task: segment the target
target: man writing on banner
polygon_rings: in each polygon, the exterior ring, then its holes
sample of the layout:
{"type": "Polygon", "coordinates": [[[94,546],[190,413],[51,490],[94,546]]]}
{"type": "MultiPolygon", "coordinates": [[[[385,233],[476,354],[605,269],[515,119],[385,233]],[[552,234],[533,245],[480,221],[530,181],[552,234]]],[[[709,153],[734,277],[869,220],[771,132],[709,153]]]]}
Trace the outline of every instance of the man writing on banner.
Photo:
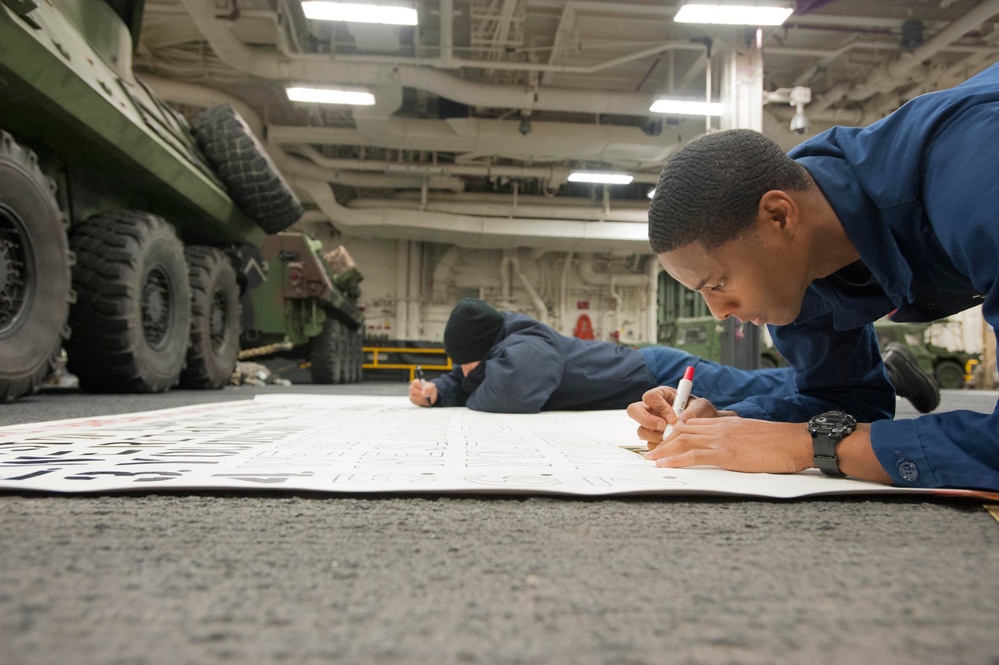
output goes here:
{"type": "Polygon", "coordinates": [[[795,392],[785,397],[756,396],[720,411],[706,399],[691,399],[670,436],[661,441],[665,425],[676,421],[670,388],[656,388],[627,409],[640,426],[638,434],[656,448],[646,455],[664,468],[710,465],[746,472],[794,473],[817,465],[824,472],[903,486],[999,489],[999,412],[985,414],[957,411],[892,422],[895,404],[872,323],[886,314],[896,321],[931,321],[979,305],[994,330],[999,322],[999,65],[995,65],[955,88],[914,98],[889,116],[865,128],[836,127],[799,145],[787,155],[771,140],[751,130],[734,130],[703,136],[680,149],[665,164],[649,211],[649,242],[669,275],[701,294],[715,316],[768,325],[777,349],[795,369],[795,392]]]}

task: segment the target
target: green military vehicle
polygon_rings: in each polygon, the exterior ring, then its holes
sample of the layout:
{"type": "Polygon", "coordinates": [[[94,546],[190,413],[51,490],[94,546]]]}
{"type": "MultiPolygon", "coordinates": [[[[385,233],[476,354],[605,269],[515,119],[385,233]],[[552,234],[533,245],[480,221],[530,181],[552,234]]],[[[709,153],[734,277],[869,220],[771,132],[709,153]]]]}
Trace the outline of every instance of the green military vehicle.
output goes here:
{"type": "MultiPolygon", "coordinates": [[[[921,368],[936,378],[941,388],[955,389],[965,387],[970,373],[969,361],[976,365],[980,356],[960,351],[952,351],[929,343],[927,336],[930,324],[918,324],[886,322],[877,322],[875,326],[882,350],[891,342],[897,342],[909,348],[915,356],[921,368]]],[[[679,317],[660,328],[664,336],[659,343],[676,347],[694,355],[716,361],[721,360],[722,322],[710,316],[679,317]]],[[[760,344],[760,367],[787,366],[775,348],[760,344]]]]}
{"type": "Polygon", "coordinates": [[[929,335],[933,323],[899,323],[888,321],[877,321],[875,326],[882,350],[890,343],[897,342],[909,348],[916,358],[921,368],[935,377],[941,388],[956,389],[965,387],[970,377],[971,365],[979,362],[981,356],[961,351],[952,351],[929,342],[929,335]]]}
{"type": "MultiPolygon", "coordinates": [[[[715,361],[721,361],[725,330],[723,323],[711,316],[702,298],[662,272],[660,276],[658,296],[658,343],[675,347],[697,356],[715,361]]],[[[882,350],[891,342],[901,343],[912,351],[923,369],[935,377],[941,388],[963,388],[971,372],[970,365],[978,363],[980,356],[960,351],[953,351],[931,344],[927,336],[933,324],[897,323],[885,320],[876,322],[875,326],[882,350]]],[[[759,366],[763,368],[787,365],[776,349],[761,340],[759,366]]],[[[737,336],[740,330],[736,325],[735,329],[737,336]]]]}
{"type": "Polygon", "coordinates": [[[78,376],[81,389],[100,392],[158,392],[172,387],[217,388],[228,382],[241,346],[240,337],[274,338],[309,347],[327,363],[352,369],[331,371],[317,380],[359,380],[360,346],[347,332],[362,329],[363,316],[356,305],[356,270],[341,279],[323,259],[318,244],[298,234],[286,234],[297,247],[263,258],[270,237],[292,225],[303,209],[239,115],[228,105],[208,109],[188,121],[164,103],[132,73],[131,58],[141,22],[142,0],[0,0],[0,402],[36,391],[66,349],[69,370],[78,376]],[[322,289],[303,291],[287,283],[301,269],[322,282],[322,289]],[[258,294],[262,289],[270,294],[265,304],[258,294]]]}
{"type": "Polygon", "coordinates": [[[741,325],[729,323],[727,331],[725,323],[714,318],[700,294],[690,290],[665,273],[659,273],[657,318],[658,322],[657,344],[676,347],[696,356],[718,362],[730,354],[736,357],[729,364],[744,367],[757,366],[763,368],[786,366],[776,349],[764,343],[758,331],[749,330],[750,324],[741,325]],[[750,345],[755,343],[759,342],[759,354],[758,365],[754,360],[750,345]]]}
{"type": "Polygon", "coordinates": [[[312,382],[321,384],[352,383],[361,381],[363,358],[363,327],[356,324],[364,319],[355,304],[359,294],[358,285],[362,278],[348,252],[341,246],[323,256],[322,244],[299,233],[279,233],[268,237],[260,247],[259,255],[248,262],[249,297],[243,299],[243,347],[264,348],[278,345],[298,347],[290,353],[297,358],[306,350],[312,382]],[[327,317],[316,317],[316,303],[326,303],[327,317]],[[324,257],[322,262],[315,260],[318,255],[324,257]]]}
{"type": "MultiPolygon", "coordinates": [[[[965,387],[970,374],[969,362],[976,365],[980,358],[978,355],[960,351],[953,351],[931,344],[928,340],[929,324],[898,323],[883,321],[875,324],[881,349],[893,342],[901,343],[912,351],[922,368],[936,378],[941,388],[955,389],[965,387]]],[[[721,337],[723,333],[722,323],[710,316],[679,317],[661,327],[665,337],[660,339],[660,344],[667,344],[704,358],[719,361],[721,357],[721,337]]],[[[775,348],[760,344],[760,367],[777,367],[786,365],[775,348]]]]}
{"type": "MultiPolygon", "coordinates": [[[[661,332],[659,343],[677,348],[696,356],[718,362],[722,361],[722,343],[725,332],[723,322],[709,316],[679,317],[660,326],[661,332]]],[[[776,349],[761,343],[760,347],[759,368],[771,368],[786,365],[776,349]]],[[[738,326],[735,333],[739,333],[738,326]]]]}

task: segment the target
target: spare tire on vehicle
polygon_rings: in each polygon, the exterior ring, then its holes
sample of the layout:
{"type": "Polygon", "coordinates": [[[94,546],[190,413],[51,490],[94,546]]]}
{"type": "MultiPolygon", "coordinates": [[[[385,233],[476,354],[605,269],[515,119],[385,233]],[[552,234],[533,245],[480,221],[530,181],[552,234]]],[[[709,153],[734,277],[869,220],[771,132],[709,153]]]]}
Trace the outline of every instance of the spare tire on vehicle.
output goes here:
{"type": "Polygon", "coordinates": [[[225,104],[208,109],[194,116],[191,121],[192,131],[202,151],[238,207],[249,216],[269,235],[285,230],[302,216],[304,208],[267,153],[239,114],[231,105],[225,104]]]}

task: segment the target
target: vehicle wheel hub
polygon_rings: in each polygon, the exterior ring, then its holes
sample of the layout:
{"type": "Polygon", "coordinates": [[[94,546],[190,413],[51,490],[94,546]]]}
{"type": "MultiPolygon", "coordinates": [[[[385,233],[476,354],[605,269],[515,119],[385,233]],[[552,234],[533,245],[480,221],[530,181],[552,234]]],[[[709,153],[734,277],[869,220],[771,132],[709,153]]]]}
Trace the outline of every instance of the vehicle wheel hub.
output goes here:
{"type": "Polygon", "coordinates": [[[153,348],[158,348],[166,339],[169,327],[170,313],[169,305],[170,299],[170,284],[166,273],[160,268],[154,268],[147,275],[143,285],[142,302],[142,318],[143,332],[146,340],[153,348]]]}
{"type": "Polygon", "coordinates": [[[216,291],[213,295],[211,307],[210,322],[209,321],[212,348],[217,351],[222,347],[225,341],[226,331],[226,322],[228,317],[226,295],[220,291],[216,291]]]}
{"type": "Polygon", "coordinates": [[[24,270],[26,261],[24,242],[18,227],[12,218],[0,209],[0,333],[13,325],[25,305],[27,288],[24,270]]]}

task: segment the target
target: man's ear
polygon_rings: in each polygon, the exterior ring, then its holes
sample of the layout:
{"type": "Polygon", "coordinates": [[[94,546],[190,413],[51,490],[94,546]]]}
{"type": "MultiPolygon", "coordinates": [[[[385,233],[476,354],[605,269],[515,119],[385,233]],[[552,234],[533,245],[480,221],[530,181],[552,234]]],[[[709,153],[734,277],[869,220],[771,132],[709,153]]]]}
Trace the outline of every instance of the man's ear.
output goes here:
{"type": "Polygon", "coordinates": [[[793,198],[786,192],[779,190],[770,190],[761,197],[759,204],[757,221],[765,228],[787,234],[792,234],[796,233],[799,220],[799,208],[793,198]]]}

